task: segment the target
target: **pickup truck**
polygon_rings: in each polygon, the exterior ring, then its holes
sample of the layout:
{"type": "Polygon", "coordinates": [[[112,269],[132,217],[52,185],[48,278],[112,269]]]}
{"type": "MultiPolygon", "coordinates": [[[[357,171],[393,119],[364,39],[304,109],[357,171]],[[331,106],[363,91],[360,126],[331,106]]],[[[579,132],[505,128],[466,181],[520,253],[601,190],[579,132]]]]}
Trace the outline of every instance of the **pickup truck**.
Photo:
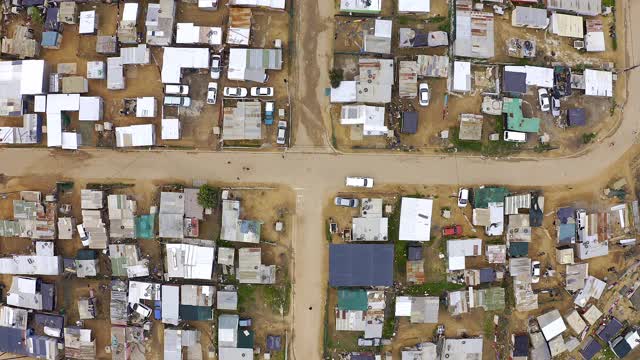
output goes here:
{"type": "Polygon", "coordinates": [[[275,105],[274,102],[266,102],[265,107],[265,125],[272,125],[274,120],[274,109],[275,105]]]}

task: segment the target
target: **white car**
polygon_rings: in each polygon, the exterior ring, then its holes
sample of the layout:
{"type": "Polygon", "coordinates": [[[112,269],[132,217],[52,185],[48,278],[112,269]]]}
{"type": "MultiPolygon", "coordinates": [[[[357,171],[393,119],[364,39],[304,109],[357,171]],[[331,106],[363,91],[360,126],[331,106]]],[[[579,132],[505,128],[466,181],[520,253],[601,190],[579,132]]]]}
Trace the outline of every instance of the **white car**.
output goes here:
{"type": "Polygon", "coordinates": [[[538,91],[538,98],[540,107],[543,112],[548,112],[550,109],[550,98],[547,89],[543,88],[539,88],[538,91]]]}
{"type": "Polygon", "coordinates": [[[458,207],[463,208],[467,206],[469,201],[469,189],[465,188],[460,188],[458,194],[458,207]]]}
{"type": "Polygon", "coordinates": [[[560,116],[561,112],[560,111],[560,99],[552,96],[551,99],[551,111],[553,116],[556,117],[560,116]]]}
{"type": "Polygon", "coordinates": [[[353,187],[363,187],[372,188],[374,184],[373,178],[357,177],[347,177],[346,180],[346,186],[353,187]]]}
{"type": "Polygon", "coordinates": [[[427,106],[429,105],[430,97],[430,92],[429,85],[426,83],[421,83],[419,86],[419,104],[422,106],[427,106]]]}
{"type": "Polygon", "coordinates": [[[251,87],[250,92],[251,92],[251,96],[261,96],[270,97],[274,95],[274,88],[272,87],[251,87]]]}
{"type": "Polygon", "coordinates": [[[222,70],[222,60],[221,56],[217,54],[213,54],[211,58],[210,75],[212,79],[216,80],[220,78],[222,70]]]}
{"type": "Polygon", "coordinates": [[[214,82],[210,82],[208,85],[207,90],[207,104],[215,104],[217,100],[217,98],[218,84],[214,82]]]}
{"type": "Polygon", "coordinates": [[[151,314],[152,313],[152,309],[148,307],[148,306],[141,303],[134,303],[132,307],[133,311],[139,314],[143,319],[147,319],[151,314]]]}
{"type": "Polygon", "coordinates": [[[84,224],[78,224],[77,227],[77,229],[82,245],[86,247],[89,246],[90,238],[85,229],[83,225],[84,224]]]}
{"type": "Polygon", "coordinates": [[[247,89],[242,87],[225,87],[223,91],[223,94],[225,97],[242,98],[246,97],[248,93],[247,89]]]}
{"type": "Polygon", "coordinates": [[[540,261],[532,261],[532,283],[538,283],[540,279],[541,270],[540,266],[541,267],[540,261]]]}
{"type": "Polygon", "coordinates": [[[178,84],[174,85],[172,84],[168,84],[166,85],[165,86],[165,94],[170,95],[188,95],[189,93],[189,86],[187,85],[178,84]]]}
{"type": "Polygon", "coordinates": [[[287,122],[282,120],[278,122],[277,135],[276,143],[280,145],[284,145],[286,142],[286,140],[287,122]]]}
{"type": "Polygon", "coordinates": [[[344,207],[357,208],[359,205],[359,200],[354,198],[349,198],[335,197],[334,202],[335,205],[344,207]]]}
{"type": "Polygon", "coordinates": [[[164,105],[169,106],[179,106],[188,107],[191,105],[191,101],[190,97],[169,96],[165,96],[164,99],[164,105]]]}

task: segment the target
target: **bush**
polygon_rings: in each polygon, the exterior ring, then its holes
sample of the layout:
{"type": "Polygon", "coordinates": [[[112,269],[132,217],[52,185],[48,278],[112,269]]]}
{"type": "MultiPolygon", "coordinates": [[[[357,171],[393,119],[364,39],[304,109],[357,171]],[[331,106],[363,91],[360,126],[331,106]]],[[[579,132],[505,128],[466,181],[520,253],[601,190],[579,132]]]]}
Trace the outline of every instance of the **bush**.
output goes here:
{"type": "Polygon", "coordinates": [[[28,14],[31,18],[33,22],[39,24],[43,24],[44,20],[41,11],[36,7],[29,7],[28,10],[28,14]]]}
{"type": "Polygon", "coordinates": [[[337,88],[341,85],[340,84],[343,79],[344,73],[343,69],[333,69],[329,72],[331,87],[333,88],[337,88]]]}
{"type": "Polygon", "coordinates": [[[216,208],[218,204],[219,198],[219,189],[206,184],[200,187],[198,195],[198,203],[205,208],[216,208]]]}
{"type": "Polygon", "coordinates": [[[589,133],[584,133],[582,136],[583,144],[588,144],[595,140],[597,133],[593,132],[589,133]]]}

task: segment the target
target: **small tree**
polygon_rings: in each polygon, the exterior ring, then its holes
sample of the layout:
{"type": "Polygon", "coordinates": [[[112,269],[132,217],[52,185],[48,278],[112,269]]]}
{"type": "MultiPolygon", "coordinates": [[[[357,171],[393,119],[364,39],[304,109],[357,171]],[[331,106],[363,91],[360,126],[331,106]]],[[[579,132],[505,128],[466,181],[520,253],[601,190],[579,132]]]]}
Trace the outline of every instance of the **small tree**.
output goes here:
{"type": "Polygon", "coordinates": [[[211,186],[207,184],[205,184],[200,187],[198,195],[198,203],[205,208],[216,208],[218,204],[219,189],[211,186]]]}
{"type": "Polygon", "coordinates": [[[343,74],[343,69],[337,69],[333,68],[335,69],[330,70],[329,74],[331,86],[333,88],[338,88],[343,78],[344,72],[343,74]]]}
{"type": "Polygon", "coordinates": [[[28,8],[28,14],[31,18],[33,22],[39,24],[43,24],[44,20],[42,14],[38,8],[33,6],[28,8]]]}

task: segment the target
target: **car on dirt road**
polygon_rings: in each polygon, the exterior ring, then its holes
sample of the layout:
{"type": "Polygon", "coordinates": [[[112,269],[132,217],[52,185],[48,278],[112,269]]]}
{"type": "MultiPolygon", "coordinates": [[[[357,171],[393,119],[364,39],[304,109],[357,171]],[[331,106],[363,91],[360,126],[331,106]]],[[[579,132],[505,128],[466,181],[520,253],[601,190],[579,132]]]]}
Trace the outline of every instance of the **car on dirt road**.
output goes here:
{"type": "Polygon", "coordinates": [[[462,234],[462,226],[460,225],[450,225],[452,226],[447,226],[443,228],[442,232],[443,236],[457,236],[462,234]]]}
{"type": "Polygon", "coordinates": [[[346,180],[346,186],[353,187],[363,187],[372,188],[373,186],[373,178],[359,177],[347,177],[346,180]]]}
{"type": "Polygon", "coordinates": [[[250,92],[252,97],[253,96],[261,96],[270,97],[274,95],[274,88],[272,87],[251,87],[250,92]]]}
{"type": "Polygon", "coordinates": [[[531,266],[532,278],[531,282],[534,283],[538,283],[540,279],[541,269],[541,265],[540,261],[532,261],[531,266]]]}
{"type": "Polygon", "coordinates": [[[246,88],[240,87],[224,87],[223,94],[226,97],[239,98],[243,98],[247,96],[248,92],[246,88]]]}
{"type": "Polygon", "coordinates": [[[152,309],[146,305],[145,305],[141,303],[136,303],[132,305],[132,310],[141,316],[142,319],[145,320],[151,315],[152,311],[152,309]]]}
{"type": "Polygon", "coordinates": [[[359,205],[359,200],[354,198],[335,197],[334,202],[335,205],[344,207],[357,208],[359,205]]]}
{"type": "Polygon", "coordinates": [[[540,108],[543,112],[548,112],[550,109],[550,97],[548,92],[547,89],[543,88],[539,88],[538,91],[538,97],[540,108]]]}
{"type": "Polygon", "coordinates": [[[282,120],[278,122],[277,135],[276,143],[279,145],[285,145],[286,141],[287,122],[283,120],[282,120]]]}
{"type": "Polygon", "coordinates": [[[218,84],[214,82],[210,82],[209,84],[208,82],[207,93],[207,104],[216,104],[217,100],[217,98],[218,84]]]}
{"type": "Polygon", "coordinates": [[[458,194],[458,207],[463,208],[467,206],[469,201],[469,189],[465,188],[460,188],[458,194]]]}
{"type": "Polygon", "coordinates": [[[419,102],[420,106],[428,106],[430,101],[430,92],[429,85],[426,83],[421,83],[419,86],[419,102]]]}
{"type": "Polygon", "coordinates": [[[188,85],[178,84],[168,84],[166,85],[165,86],[165,91],[164,91],[166,95],[181,95],[185,96],[189,94],[189,87],[188,85]]]}

